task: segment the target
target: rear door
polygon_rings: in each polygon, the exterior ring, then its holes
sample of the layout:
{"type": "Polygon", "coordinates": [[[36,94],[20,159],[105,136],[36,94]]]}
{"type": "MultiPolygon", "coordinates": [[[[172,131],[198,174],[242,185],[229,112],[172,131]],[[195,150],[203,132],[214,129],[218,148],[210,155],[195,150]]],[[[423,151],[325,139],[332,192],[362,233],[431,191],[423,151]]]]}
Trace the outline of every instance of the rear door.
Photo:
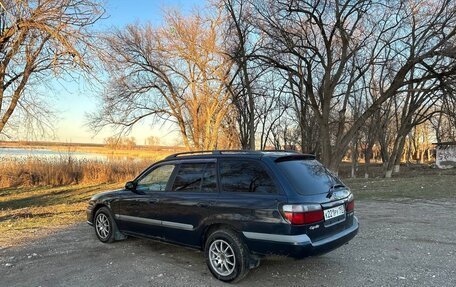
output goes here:
{"type": "Polygon", "coordinates": [[[205,220],[211,216],[214,211],[213,207],[218,197],[216,166],[216,159],[205,159],[203,160],[183,160],[178,166],[174,178],[170,187],[170,191],[165,193],[161,198],[159,206],[162,223],[164,230],[164,236],[167,241],[177,242],[189,245],[198,246],[203,225],[205,220]]]}
{"type": "Polygon", "coordinates": [[[264,163],[258,159],[228,158],[219,160],[219,168],[221,191],[217,206],[219,211],[220,217],[228,223],[234,226],[240,231],[268,233],[282,233],[287,226],[284,224],[279,224],[283,222],[277,207],[287,200],[283,192],[274,175],[264,163]]]}
{"type": "Polygon", "coordinates": [[[140,176],[140,178],[136,181],[137,185],[135,192],[131,191],[131,195],[126,197],[121,198],[117,204],[118,208],[115,216],[119,224],[119,228],[124,231],[151,237],[163,237],[163,229],[161,225],[161,221],[158,206],[162,197],[170,188],[169,181],[172,176],[175,169],[175,164],[163,164],[153,167],[140,176]]]}

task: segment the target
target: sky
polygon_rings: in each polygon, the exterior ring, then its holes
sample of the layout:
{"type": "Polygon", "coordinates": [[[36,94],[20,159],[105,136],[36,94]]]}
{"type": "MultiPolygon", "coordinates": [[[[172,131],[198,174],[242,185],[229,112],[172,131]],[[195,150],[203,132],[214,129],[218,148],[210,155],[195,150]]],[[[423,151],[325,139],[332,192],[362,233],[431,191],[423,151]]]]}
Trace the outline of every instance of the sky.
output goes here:
{"type": "MultiPolygon", "coordinates": [[[[84,79],[68,81],[58,80],[53,85],[51,103],[58,116],[58,120],[54,123],[55,131],[55,139],[47,138],[45,140],[51,140],[70,143],[102,143],[105,138],[114,133],[108,128],[96,135],[85,126],[87,120],[86,113],[96,111],[99,102],[96,96],[84,79]]],[[[98,30],[105,30],[114,27],[122,27],[130,23],[137,23],[150,22],[154,25],[161,25],[163,20],[163,10],[168,8],[177,9],[186,15],[195,9],[205,6],[204,0],[122,0],[107,0],[105,6],[107,19],[100,20],[94,28],[98,30]]],[[[161,138],[161,144],[170,145],[174,145],[179,138],[173,127],[168,124],[162,124],[153,126],[149,123],[145,123],[134,128],[130,135],[136,138],[138,144],[144,144],[145,139],[150,136],[156,136],[161,138]]]]}

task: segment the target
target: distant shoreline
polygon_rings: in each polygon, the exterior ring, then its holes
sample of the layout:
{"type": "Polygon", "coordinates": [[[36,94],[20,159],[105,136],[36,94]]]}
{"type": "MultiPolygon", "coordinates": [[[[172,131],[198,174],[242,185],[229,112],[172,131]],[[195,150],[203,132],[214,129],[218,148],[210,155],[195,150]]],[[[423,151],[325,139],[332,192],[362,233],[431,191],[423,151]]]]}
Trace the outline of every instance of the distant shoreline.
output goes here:
{"type": "Polygon", "coordinates": [[[0,141],[0,148],[13,148],[36,149],[47,149],[55,151],[64,152],[68,151],[75,152],[82,152],[118,156],[136,157],[145,158],[157,158],[157,156],[164,156],[173,153],[187,150],[183,147],[177,146],[151,146],[139,145],[129,148],[122,147],[116,148],[110,147],[103,144],[79,143],[66,143],[56,142],[34,141],[0,141]]]}
{"type": "MultiPolygon", "coordinates": [[[[5,147],[31,147],[35,148],[42,147],[92,147],[107,148],[112,149],[105,144],[89,143],[77,143],[59,142],[37,141],[0,141],[0,148],[5,147]]],[[[181,146],[172,146],[156,145],[152,146],[146,145],[136,145],[130,149],[135,150],[133,149],[162,150],[185,150],[185,147],[181,146]]],[[[118,148],[119,150],[126,148],[118,148]]]]}
{"type": "Polygon", "coordinates": [[[0,148],[3,147],[20,147],[29,146],[33,147],[48,146],[78,146],[97,147],[103,147],[104,145],[105,144],[87,143],[77,143],[59,142],[37,141],[0,141],[0,148]]]}

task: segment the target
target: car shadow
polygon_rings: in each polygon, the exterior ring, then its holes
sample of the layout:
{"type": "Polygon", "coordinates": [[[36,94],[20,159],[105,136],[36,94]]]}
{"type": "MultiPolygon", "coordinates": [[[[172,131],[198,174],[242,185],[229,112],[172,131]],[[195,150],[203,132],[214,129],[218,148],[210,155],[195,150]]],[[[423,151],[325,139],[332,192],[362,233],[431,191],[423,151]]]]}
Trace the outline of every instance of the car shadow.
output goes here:
{"type": "Polygon", "coordinates": [[[90,188],[84,191],[80,191],[80,188],[70,188],[57,191],[52,191],[42,194],[32,194],[19,198],[15,198],[7,200],[0,202],[0,209],[11,209],[13,210],[26,207],[44,207],[59,204],[68,204],[78,202],[84,202],[88,200],[93,193],[93,190],[90,188]],[[78,192],[78,197],[74,200],[74,192],[78,192]]]}
{"type": "MultiPolygon", "coordinates": [[[[338,260],[334,260],[327,253],[319,256],[305,258],[298,260],[283,256],[270,256],[262,258],[259,267],[250,270],[246,277],[235,285],[242,286],[250,286],[259,281],[264,281],[265,278],[272,278],[277,279],[282,278],[296,278],[298,273],[300,278],[306,277],[324,270],[331,264],[339,264],[338,260]]],[[[188,270],[203,276],[207,276],[208,283],[212,282],[211,286],[224,283],[214,279],[211,274],[206,265],[203,251],[159,241],[130,237],[125,240],[117,243],[124,245],[124,244],[133,245],[141,252],[145,252],[150,256],[159,256],[164,263],[171,264],[179,268],[188,270]]]]}

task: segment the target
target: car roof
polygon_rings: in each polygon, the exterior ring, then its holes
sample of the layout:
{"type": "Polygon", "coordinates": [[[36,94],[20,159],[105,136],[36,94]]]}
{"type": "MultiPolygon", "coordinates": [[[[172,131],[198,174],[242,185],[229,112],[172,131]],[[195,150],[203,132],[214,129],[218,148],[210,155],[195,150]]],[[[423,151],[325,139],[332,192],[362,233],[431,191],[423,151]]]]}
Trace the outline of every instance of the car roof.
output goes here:
{"type": "Polygon", "coordinates": [[[193,159],[199,159],[222,158],[228,157],[249,158],[260,158],[265,157],[270,158],[274,161],[280,160],[280,161],[288,159],[315,159],[315,155],[307,154],[303,154],[296,151],[290,150],[258,150],[254,151],[250,150],[213,150],[209,151],[193,151],[177,153],[170,155],[163,160],[167,161],[170,160],[193,159]]]}

